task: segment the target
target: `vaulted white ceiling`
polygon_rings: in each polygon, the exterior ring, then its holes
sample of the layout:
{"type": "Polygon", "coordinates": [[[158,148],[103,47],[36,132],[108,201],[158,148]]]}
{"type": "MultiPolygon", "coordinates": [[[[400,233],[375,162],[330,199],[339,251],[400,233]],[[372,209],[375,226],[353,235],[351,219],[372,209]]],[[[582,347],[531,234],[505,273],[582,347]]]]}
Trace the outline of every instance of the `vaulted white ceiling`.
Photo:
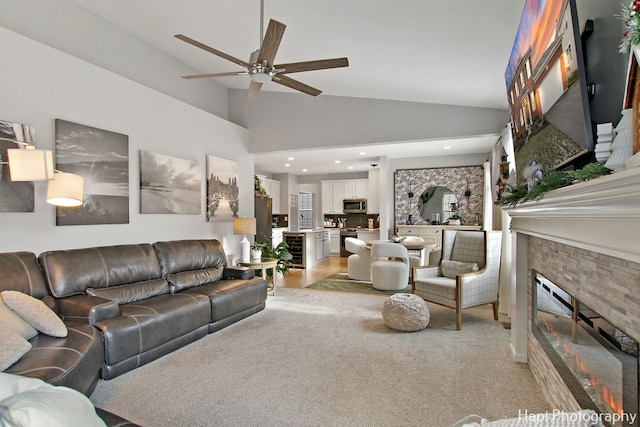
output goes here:
{"type": "MultiPolygon", "coordinates": [[[[289,76],[323,91],[324,95],[424,103],[507,109],[504,72],[525,0],[486,0],[481,2],[428,0],[264,0],[264,29],[271,18],[286,24],[286,30],[276,56],[276,64],[347,56],[350,67],[298,73],[289,76]]],[[[247,61],[251,52],[260,46],[260,0],[74,0],[61,6],[60,16],[64,16],[64,9],[72,4],[98,15],[115,27],[138,37],[200,73],[216,73],[242,70],[239,66],[177,39],[173,35],[181,33],[232,56],[247,61]]],[[[490,135],[462,135],[444,140],[411,141],[390,147],[383,144],[339,150],[321,149],[256,155],[256,169],[268,173],[301,173],[303,158],[317,166],[314,173],[353,172],[367,170],[374,156],[400,157],[479,153],[489,153],[497,137],[490,135]],[[284,166],[284,155],[298,159],[296,171],[284,166]],[[342,160],[339,166],[333,160],[342,160]]],[[[235,90],[249,87],[249,76],[215,78],[216,83],[235,90]]],[[[153,78],[155,70],[142,57],[134,57],[138,69],[135,79],[153,78]]],[[[106,56],[104,62],[119,62],[124,58],[109,51],[105,44],[92,55],[106,56]]],[[[63,36],[57,36],[56,43],[82,44],[71,30],[63,36]]],[[[270,82],[263,86],[262,91],[298,93],[286,87],[270,82]]],[[[90,50],[92,45],[87,40],[85,49],[90,50]]]]}
{"type": "MultiPolygon", "coordinates": [[[[525,0],[486,0],[481,2],[429,0],[264,0],[264,29],[270,19],[278,20],[287,26],[276,57],[276,63],[285,63],[347,56],[351,65],[346,68],[298,73],[290,76],[317,88],[330,95],[497,108],[507,108],[503,74],[525,0]]],[[[259,48],[260,34],[260,0],[108,0],[75,0],[80,4],[126,30],[138,36],[203,73],[214,73],[241,70],[239,66],[175,39],[174,34],[181,33],[237,58],[247,61],[251,52],[259,48]]],[[[235,88],[248,88],[248,76],[217,78],[222,85],[235,88]]],[[[278,84],[267,83],[262,90],[294,92],[278,84]]]]}

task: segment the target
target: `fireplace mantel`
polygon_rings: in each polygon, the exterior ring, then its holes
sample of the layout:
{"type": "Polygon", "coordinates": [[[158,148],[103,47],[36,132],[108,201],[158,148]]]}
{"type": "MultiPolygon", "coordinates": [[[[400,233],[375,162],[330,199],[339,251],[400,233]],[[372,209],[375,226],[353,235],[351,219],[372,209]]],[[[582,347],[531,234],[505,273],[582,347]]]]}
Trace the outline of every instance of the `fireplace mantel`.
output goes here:
{"type": "Polygon", "coordinates": [[[528,202],[506,210],[512,220],[510,229],[514,232],[527,234],[632,261],[640,262],[640,166],[614,174],[600,177],[593,180],[576,184],[549,192],[539,201],[528,202]]]}
{"type": "Polygon", "coordinates": [[[510,315],[512,324],[511,333],[511,350],[514,361],[527,362],[527,345],[530,301],[528,296],[529,270],[528,238],[534,237],[633,262],[640,263],[640,167],[636,167],[624,171],[548,192],[541,200],[528,202],[506,210],[511,219],[511,268],[510,315]]]}

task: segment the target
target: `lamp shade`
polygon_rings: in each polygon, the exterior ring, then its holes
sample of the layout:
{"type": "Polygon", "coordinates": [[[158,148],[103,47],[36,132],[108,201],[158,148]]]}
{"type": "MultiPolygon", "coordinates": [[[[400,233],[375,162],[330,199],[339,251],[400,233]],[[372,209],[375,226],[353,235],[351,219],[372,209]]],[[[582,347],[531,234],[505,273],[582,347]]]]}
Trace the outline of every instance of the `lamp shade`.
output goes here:
{"type": "Polygon", "coordinates": [[[36,181],[49,180],[54,178],[53,155],[51,150],[25,149],[7,149],[7,153],[11,179],[13,181],[36,181]]]}
{"type": "Polygon", "coordinates": [[[69,173],[56,172],[54,175],[53,179],[49,181],[47,193],[47,202],[53,205],[68,207],[79,206],[83,204],[84,188],[84,178],[78,175],[69,173]]]}
{"type": "Polygon", "coordinates": [[[234,218],[233,229],[234,234],[239,235],[256,235],[256,218],[234,218]]]}

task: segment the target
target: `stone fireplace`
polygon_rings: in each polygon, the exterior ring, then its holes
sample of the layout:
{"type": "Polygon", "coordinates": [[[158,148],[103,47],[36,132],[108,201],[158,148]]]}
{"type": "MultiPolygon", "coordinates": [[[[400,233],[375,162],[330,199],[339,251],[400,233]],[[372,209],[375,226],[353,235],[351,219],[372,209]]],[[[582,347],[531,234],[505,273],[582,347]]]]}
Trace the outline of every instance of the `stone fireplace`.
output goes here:
{"type": "MultiPolygon", "coordinates": [[[[575,388],[575,383],[563,376],[563,369],[545,349],[544,339],[536,330],[536,317],[532,308],[536,279],[540,275],[562,289],[568,295],[595,312],[624,335],[640,342],[640,168],[636,168],[553,191],[537,202],[530,202],[508,210],[511,219],[513,267],[512,271],[510,312],[512,323],[511,347],[514,360],[528,363],[547,400],[555,408],[573,412],[585,406],[575,388]]],[[[635,406],[637,412],[638,403],[636,378],[635,406]]]]}

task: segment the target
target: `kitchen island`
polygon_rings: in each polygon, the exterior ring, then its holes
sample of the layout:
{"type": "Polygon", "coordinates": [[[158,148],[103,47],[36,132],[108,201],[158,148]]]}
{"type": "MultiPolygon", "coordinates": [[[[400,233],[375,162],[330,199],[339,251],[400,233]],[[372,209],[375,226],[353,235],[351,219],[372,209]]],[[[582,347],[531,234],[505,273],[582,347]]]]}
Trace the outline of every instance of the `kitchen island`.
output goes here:
{"type": "Polygon", "coordinates": [[[330,254],[330,232],[328,229],[321,228],[317,229],[310,229],[295,231],[287,231],[283,232],[283,239],[288,244],[289,252],[293,255],[292,266],[296,268],[310,268],[324,262],[328,261],[330,254]]]}

